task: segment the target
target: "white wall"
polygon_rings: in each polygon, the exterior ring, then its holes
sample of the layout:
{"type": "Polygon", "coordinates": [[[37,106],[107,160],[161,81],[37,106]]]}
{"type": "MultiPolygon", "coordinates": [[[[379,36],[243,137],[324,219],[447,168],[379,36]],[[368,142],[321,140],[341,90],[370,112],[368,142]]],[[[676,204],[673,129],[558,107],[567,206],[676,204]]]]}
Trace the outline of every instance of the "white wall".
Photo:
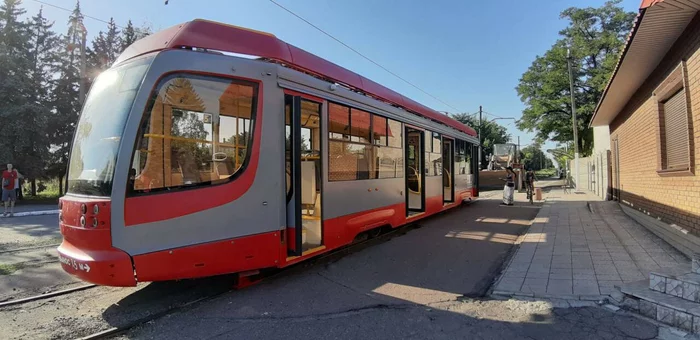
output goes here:
{"type": "Polygon", "coordinates": [[[610,164],[610,137],[609,126],[601,126],[593,127],[594,141],[594,145],[593,152],[591,156],[579,159],[579,177],[575,178],[576,174],[574,167],[575,161],[571,160],[569,166],[570,174],[573,184],[578,183],[578,189],[592,192],[602,199],[608,199],[610,179],[609,180],[610,164]]]}
{"type": "Polygon", "coordinates": [[[570,174],[573,184],[578,183],[578,189],[592,192],[602,199],[608,200],[610,161],[609,155],[608,151],[595,154],[591,156],[579,159],[579,174],[577,179],[575,169],[575,161],[571,160],[569,164],[570,174]]]}
{"type": "Polygon", "coordinates": [[[594,143],[594,147],[593,154],[605,153],[606,151],[610,150],[610,135],[609,126],[605,125],[606,126],[597,126],[593,127],[594,143]]]}

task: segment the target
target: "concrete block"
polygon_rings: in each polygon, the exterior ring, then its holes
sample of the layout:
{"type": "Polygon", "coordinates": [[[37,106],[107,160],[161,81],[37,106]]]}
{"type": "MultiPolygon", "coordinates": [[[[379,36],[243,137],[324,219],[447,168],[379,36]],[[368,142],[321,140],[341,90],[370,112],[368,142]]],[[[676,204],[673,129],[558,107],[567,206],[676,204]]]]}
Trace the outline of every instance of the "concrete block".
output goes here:
{"type": "Polygon", "coordinates": [[[682,298],[687,300],[692,301],[698,302],[698,298],[699,298],[698,294],[700,291],[700,287],[699,285],[692,282],[687,282],[683,281],[682,283],[683,287],[683,293],[682,298]]]}
{"type": "Polygon", "coordinates": [[[650,273],[649,288],[652,290],[659,291],[657,292],[665,293],[666,291],[666,278],[662,276],[658,275],[654,273],[650,273]]]}
{"type": "Polygon", "coordinates": [[[650,231],[670,244],[679,251],[692,258],[695,253],[700,253],[700,238],[689,233],[684,232],[665,223],[635,210],[622,204],[620,206],[623,212],[646,228],[650,231]]]}
{"type": "Polygon", "coordinates": [[[666,281],[666,294],[667,294],[678,297],[683,297],[683,286],[681,281],[675,279],[667,278],[666,281]]]}
{"type": "Polygon", "coordinates": [[[658,305],[657,305],[656,309],[657,311],[656,320],[663,323],[670,325],[675,325],[675,312],[673,309],[666,307],[658,305]]]}
{"type": "Polygon", "coordinates": [[[675,317],[674,315],[675,321],[674,326],[686,331],[692,331],[693,325],[693,316],[687,313],[682,312],[678,311],[675,311],[675,317]]]}
{"type": "Polygon", "coordinates": [[[655,320],[657,319],[657,305],[654,303],[649,301],[643,300],[639,300],[639,311],[641,315],[648,317],[655,320]]]}
{"type": "Polygon", "coordinates": [[[693,316],[693,328],[692,332],[698,334],[700,333],[700,317],[696,316],[693,316]]]}

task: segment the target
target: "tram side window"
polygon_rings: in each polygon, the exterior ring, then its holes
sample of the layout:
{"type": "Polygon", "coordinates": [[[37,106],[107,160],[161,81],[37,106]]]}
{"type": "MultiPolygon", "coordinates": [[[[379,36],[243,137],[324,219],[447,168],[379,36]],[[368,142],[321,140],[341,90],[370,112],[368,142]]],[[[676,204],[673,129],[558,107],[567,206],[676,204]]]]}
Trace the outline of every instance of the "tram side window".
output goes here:
{"type": "Polygon", "coordinates": [[[335,103],[329,103],[329,181],[343,181],[354,180],[403,177],[402,126],[400,122],[389,119],[358,109],[335,103]]]}
{"type": "Polygon", "coordinates": [[[370,143],[370,113],[335,103],[329,103],[329,181],[340,181],[370,179],[375,178],[375,173],[372,168],[373,149],[370,143]]]}
{"type": "Polygon", "coordinates": [[[457,140],[457,146],[455,160],[455,167],[458,175],[471,174],[471,144],[461,140],[457,140]]]}
{"type": "Polygon", "coordinates": [[[433,133],[429,131],[425,131],[425,176],[442,176],[442,155],[441,136],[437,133],[433,133]]]}
{"type": "Polygon", "coordinates": [[[130,175],[130,181],[135,192],[147,192],[153,190],[220,183],[234,175],[244,167],[252,140],[252,132],[256,102],[257,86],[251,83],[222,78],[184,74],[174,74],[161,81],[147,107],[138,138],[130,175]]]}
{"type": "Polygon", "coordinates": [[[329,121],[328,125],[329,135],[329,139],[342,140],[350,140],[350,108],[348,107],[333,103],[329,103],[329,121]]]}
{"type": "Polygon", "coordinates": [[[404,165],[403,160],[402,137],[402,127],[400,122],[375,115],[373,115],[373,129],[375,132],[373,137],[376,159],[375,169],[377,170],[376,178],[399,178],[403,177],[403,171],[404,165]]]}

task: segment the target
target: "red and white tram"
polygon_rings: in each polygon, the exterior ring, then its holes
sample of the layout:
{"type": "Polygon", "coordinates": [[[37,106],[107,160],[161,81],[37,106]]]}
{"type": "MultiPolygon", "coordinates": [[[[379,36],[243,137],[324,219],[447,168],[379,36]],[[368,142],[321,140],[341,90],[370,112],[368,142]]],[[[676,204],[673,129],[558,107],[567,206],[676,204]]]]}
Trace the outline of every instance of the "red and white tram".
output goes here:
{"type": "Polygon", "coordinates": [[[195,20],[146,37],[130,46],[110,69],[101,74],[91,88],[76,129],[69,166],[67,195],[60,199],[60,228],[64,239],[58,250],[63,269],[86,281],[109,286],[134,286],[138,282],[183,279],[284,267],[351,243],[359,234],[387,226],[396,227],[454,207],[477,195],[476,132],[471,128],[350,71],[282,41],[269,34],[203,20],[195,20]]]}

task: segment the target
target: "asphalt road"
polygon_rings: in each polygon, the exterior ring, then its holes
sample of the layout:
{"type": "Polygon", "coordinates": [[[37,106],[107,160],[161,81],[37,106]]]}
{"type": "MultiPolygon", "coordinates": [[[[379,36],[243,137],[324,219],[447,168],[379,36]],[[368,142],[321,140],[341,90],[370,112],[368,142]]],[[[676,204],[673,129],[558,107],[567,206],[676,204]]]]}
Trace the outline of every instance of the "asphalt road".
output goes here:
{"type": "Polygon", "coordinates": [[[501,207],[498,200],[485,200],[420,222],[422,227],[387,242],[344,257],[335,263],[308,268],[293,275],[280,277],[241,291],[232,292],[182,313],[173,314],[122,335],[122,339],[386,339],[394,338],[439,339],[597,339],[651,338],[657,335],[656,327],[630,316],[615,314],[597,307],[562,309],[543,301],[501,301],[482,298],[494,279],[517,237],[537,214],[538,208],[527,203],[518,203],[513,207],[501,207]]]}
{"type": "Polygon", "coordinates": [[[57,215],[26,216],[22,217],[0,218],[0,251],[13,248],[24,247],[50,242],[59,243],[61,238],[57,215]]]}

